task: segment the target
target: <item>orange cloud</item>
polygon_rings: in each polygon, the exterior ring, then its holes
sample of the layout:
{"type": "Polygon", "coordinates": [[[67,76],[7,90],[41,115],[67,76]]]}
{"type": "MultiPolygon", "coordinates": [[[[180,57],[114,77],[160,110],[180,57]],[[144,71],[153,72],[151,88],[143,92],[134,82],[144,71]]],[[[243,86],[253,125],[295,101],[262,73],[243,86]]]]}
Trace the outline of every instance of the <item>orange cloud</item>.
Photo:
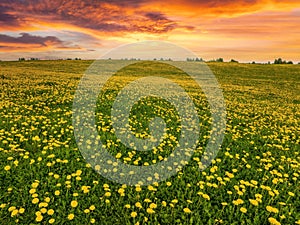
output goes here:
{"type": "MultiPolygon", "coordinates": [[[[164,1],[154,0],[71,0],[67,1],[55,0],[51,1],[45,0],[1,0],[0,5],[0,30],[4,35],[8,35],[8,31],[16,31],[33,35],[32,31],[49,33],[40,37],[54,36],[50,32],[72,32],[79,37],[74,41],[70,34],[58,36],[59,42],[38,42],[44,39],[36,39],[31,43],[0,41],[0,51],[19,51],[20,49],[28,51],[43,51],[47,49],[58,49],[62,50],[77,49],[84,51],[91,48],[98,49],[105,47],[114,47],[121,43],[126,43],[138,40],[147,40],[151,39],[168,40],[196,51],[206,50],[206,57],[213,58],[218,51],[218,56],[229,55],[231,58],[234,54],[246,59],[247,55],[251,58],[255,58],[255,54],[265,55],[269,53],[272,57],[277,54],[292,55],[294,60],[300,53],[299,44],[300,37],[298,26],[300,19],[299,13],[294,14],[292,10],[300,8],[300,0],[234,0],[212,0],[168,0],[164,1]],[[280,42],[283,38],[286,42],[280,42]],[[85,34],[90,37],[80,35],[85,34]],[[101,44],[97,43],[101,39],[101,44]]],[[[14,37],[21,39],[25,37],[14,37]]]]}

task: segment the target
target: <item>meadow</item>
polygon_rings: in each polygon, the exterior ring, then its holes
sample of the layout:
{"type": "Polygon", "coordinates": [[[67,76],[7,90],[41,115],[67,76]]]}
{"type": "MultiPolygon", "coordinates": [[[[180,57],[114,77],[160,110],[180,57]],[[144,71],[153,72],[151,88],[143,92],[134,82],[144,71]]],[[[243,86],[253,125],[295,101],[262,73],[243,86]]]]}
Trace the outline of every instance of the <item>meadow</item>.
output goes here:
{"type": "Polygon", "coordinates": [[[273,65],[226,63],[207,63],[218,80],[226,101],[227,121],[225,137],[221,148],[211,166],[202,171],[199,168],[200,160],[209,137],[210,123],[210,114],[208,105],[204,95],[184,73],[168,66],[162,66],[161,62],[140,62],[122,70],[110,79],[99,97],[106,104],[98,104],[95,114],[98,131],[102,143],[115,158],[126,164],[149,166],[167,158],[178,143],[180,128],[177,111],[166,101],[159,98],[146,98],[134,105],[130,114],[131,128],[139,138],[146,138],[149,134],[149,120],[158,115],[166,121],[168,134],[157,147],[148,152],[140,152],[122,145],[114,133],[110,119],[110,109],[118,92],[133,80],[142,77],[141,71],[152,75],[163,74],[181,84],[192,98],[198,108],[201,130],[198,146],[190,161],[185,163],[183,169],[165,181],[144,186],[140,185],[131,186],[119,184],[100,176],[82,156],[79,150],[73,134],[72,113],[74,94],[84,72],[93,61],[46,61],[0,62],[0,209],[0,224],[133,224],[269,224],[300,224],[300,187],[299,183],[300,153],[300,65],[273,65]]]}

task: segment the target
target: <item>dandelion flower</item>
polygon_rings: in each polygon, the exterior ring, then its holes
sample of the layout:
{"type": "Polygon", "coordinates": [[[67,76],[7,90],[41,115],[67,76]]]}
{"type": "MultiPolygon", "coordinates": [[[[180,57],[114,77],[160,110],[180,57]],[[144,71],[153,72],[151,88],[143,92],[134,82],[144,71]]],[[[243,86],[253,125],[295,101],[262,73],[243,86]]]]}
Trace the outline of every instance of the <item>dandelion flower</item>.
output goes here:
{"type": "Polygon", "coordinates": [[[183,209],[184,213],[191,213],[192,212],[189,208],[185,208],[183,209]]]}
{"type": "Polygon", "coordinates": [[[157,208],[157,204],[153,203],[151,203],[149,207],[152,209],[153,209],[157,208]]]}
{"type": "Polygon", "coordinates": [[[76,207],[78,206],[78,202],[76,200],[72,200],[74,201],[71,201],[71,207],[75,208],[76,207]]]}
{"type": "Polygon", "coordinates": [[[23,214],[25,212],[25,208],[20,208],[19,211],[20,214],[23,214]]]}
{"type": "Polygon", "coordinates": [[[43,219],[43,217],[40,213],[38,216],[37,214],[36,220],[37,222],[41,222],[43,219]]]}
{"type": "Polygon", "coordinates": [[[156,212],[151,208],[147,208],[146,211],[148,214],[152,214],[156,212]]]}
{"type": "Polygon", "coordinates": [[[241,207],[240,210],[242,213],[246,213],[247,211],[247,209],[243,207],[241,207]]]}
{"type": "Polygon", "coordinates": [[[249,199],[249,201],[252,205],[257,206],[259,205],[257,204],[259,204],[257,200],[253,199],[249,199]]]}
{"type": "Polygon", "coordinates": [[[131,212],[131,215],[130,213],[131,217],[135,218],[137,216],[137,212],[131,212]]]}
{"type": "Polygon", "coordinates": [[[67,220],[73,220],[74,218],[74,214],[72,213],[70,214],[69,214],[67,218],[69,219],[67,220]]]}
{"type": "Polygon", "coordinates": [[[272,225],[281,225],[281,223],[274,218],[273,217],[269,217],[271,218],[268,218],[269,223],[272,225]]]}
{"type": "Polygon", "coordinates": [[[53,209],[49,209],[47,212],[48,215],[53,215],[54,214],[54,210],[53,209]]]}
{"type": "Polygon", "coordinates": [[[266,209],[268,212],[277,213],[280,211],[276,208],[271,206],[266,206],[266,209]]]}
{"type": "Polygon", "coordinates": [[[136,202],[135,205],[137,208],[142,208],[142,204],[140,202],[136,202]]]}
{"type": "Polygon", "coordinates": [[[8,171],[12,168],[8,165],[4,167],[5,172],[6,171],[8,171]]]}
{"type": "Polygon", "coordinates": [[[33,204],[37,204],[39,201],[39,199],[38,198],[34,198],[32,201],[33,204]]]}

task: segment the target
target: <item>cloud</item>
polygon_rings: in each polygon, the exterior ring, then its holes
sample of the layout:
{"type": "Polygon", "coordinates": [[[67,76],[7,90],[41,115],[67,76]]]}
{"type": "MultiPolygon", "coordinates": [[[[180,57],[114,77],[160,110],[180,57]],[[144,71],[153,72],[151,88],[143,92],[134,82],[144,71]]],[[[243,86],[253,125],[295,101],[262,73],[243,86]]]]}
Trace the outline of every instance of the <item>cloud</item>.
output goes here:
{"type": "Polygon", "coordinates": [[[32,35],[28,33],[20,33],[18,37],[16,37],[4,34],[0,34],[0,43],[1,49],[6,51],[6,52],[19,50],[26,51],[24,50],[37,51],[43,51],[51,49],[77,50],[81,50],[84,51],[86,50],[82,48],[78,45],[63,41],[57,37],[53,36],[47,36],[43,37],[43,36],[32,35]]]}
{"type": "Polygon", "coordinates": [[[48,36],[44,37],[31,35],[27,33],[20,33],[21,36],[19,37],[13,37],[8,35],[0,34],[0,43],[4,43],[23,44],[34,44],[42,46],[55,45],[62,45],[63,43],[61,40],[56,37],[52,36],[48,36]]]}
{"type": "Polygon", "coordinates": [[[167,16],[155,11],[141,10],[141,7],[146,4],[146,1],[105,1],[89,0],[85,1],[79,0],[68,0],[70,1],[54,0],[50,2],[47,0],[29,0],[25,1],[15,0],[10,1],[6,0],[0,3],[0,8],[6,17],[11,17],[14,15],[14,21],[21,19],[29,24],[31,20],[34,26],[39,23],[52,25],[59,24],[65,24],[70,26],[84,28],[97,31],[98,32],[120,33],[129,32],[141,32],[158,33],[167,32],[176,28],[176,22],[167,18],[167,16]]]}
{"type": "Polygon", "coordinates": [[[5,8],[0,6],[0,27],[17,26],[19,26],[19,22],[17,17],[11,14],[7,13],[5,8]]]}

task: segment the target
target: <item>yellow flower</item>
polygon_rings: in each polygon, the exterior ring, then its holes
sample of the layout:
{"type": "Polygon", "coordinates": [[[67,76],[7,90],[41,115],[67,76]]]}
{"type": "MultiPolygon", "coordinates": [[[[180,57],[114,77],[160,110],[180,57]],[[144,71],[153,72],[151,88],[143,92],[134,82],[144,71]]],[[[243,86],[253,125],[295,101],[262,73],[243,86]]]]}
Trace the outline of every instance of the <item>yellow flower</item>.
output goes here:
{"type": "Polygon", "coordinates": [[[166,207],[167,204],[166,201],[162,201],[162,206],[166,207]]]}
{"type": "Polygon", "coordinates": [[[40,214],[38,214],[36,218],[36,221],[39,222],[43,220],[43,216],[40,214]]]}
{"type": "Polygon", "coordinates": [[[42,203],[39,203],[39,208],[46,207],[48,206],[48,203],[44,202],[40,202],[42,203]]]}
{"type": "Polygon", "coordinates": [[[241,199],[236,199],[238,200],[233,200],[233,204],[235,205],[239,205],[244,203],[245,202],[241,199]]]}
{"type": "Polygon", "coordinates": [[[54,217],[53,219],[52,217],[48,222],[50,223],[48,224],[53,224],[55,221],[54,217]]]}
{"type": "Polygon", "coordinates": [[[225,173],[229,178],[233,178],[234,176],[235,175],[229,172],[225,172],[225,173]]]}
{"type": "Polygon", "coordinates": [[[147,208],[146,211],[148,214],[152,214],[156,212],[151,208],[147,208]]]}
{"type": "Polygon", "coordinates": [[[85,209],[84,212],[85,213],[87,214],[91,212],[90,211],[89,209],[85,209]]]}
{"type": "Polygon", "coordinates": [[[72,200],[74,201],[71,201],[71,207],[75,208],[76,207],[78,206],[78,202],[76,200],[72,200]]]}
{"type": "Polygon", "coordinates": [[[242,213],[246,213],[247,211],[247,209],[243,207],[241,207],[240,210],[242,213]]]}
{"type": "Polygon", "coordinates": [[[259,204],[257,200],[253,199],[249,199],[250,203],[255,206],[259,206],[257,205],[259,204]]]}
{"type": "Polygon", "coordinates": [[[205,199],[210,200],[210,199],[209,195],[205,194],[204,194],[201,196],[205,199]]]}
{"type": "Polygon", "coordinates": [[[126,204],[124,207],[128,209],[131,207],[130,204],[126,204]]]}
{"type": "Polygon", "coordinates": [[[35,183],[32,183],[31,187],[32,185],[32,188],[37,188],[39,184],[38,182],[33,182],[35,183]]]}
{"type": "Polygon", "coordinates": [[[192,212],[189,208],[185,208],[182,210],[186,213],[191,213],[192,212]]]}
{"type": "Polygon", "coordinates": [[[19,213],[19,210],[15,209],[11,212],[11,217],[13,217],[19,213]]]}
{"type": "Polygon", "coordinates": [[[266,209],[268,212],[277,213],[280,211],[278,209],[271,206],[266,206],[266,209]]]}
{"type": "Polygon", "coordinates": [[[143,189],[139,186],[136,186],[135,190],[138,192],[139,192],[143,189]]]}
{"type": "Polygon", "coordinates": [[[178,201],[177,199],[173,199],[171,202],[175,204],[179,202],[178,201]]]}
{"type": "Polygon", "coordinates": [[[19,209],[19,213],[22,214],[25,212],[25,208],[20,207],[22,208],[19,209]]]}
{"type": "Polygon", "coordinates": [[[137,208],[142,208],[142,204],[140,202],[136,202],[135,205],[137,208]]]}
{"type": "Polygon", "coordinates": [[[281,225],[281,223],[274,218],[273,217],[269,217],[271,218],[268,218],[269,223],[272,225],[281,225]]]}
{"type": "Polygon", "coordinates": [[[33,204],[37,204],[39,201],[39,199],[38,198],[34,198],[32,201],[33,204]]]}
{"type": "Polygon", "coordinates": [[[131,212],[131,215],[130,213],[131,217],[135,218],[137,216],[137,212],[131,212]]]}
{"type": "Polygon", "coordinates": [[[67,218],[69,219],[67,220],[73,220],[74,216],[74,214],[72,213],[70,214],[69,214],[67,218]]]}
{"type": "Polygon", "coordinates": [[[53,209],[49,209],[47,212],[48,215],[53,215],[54,214],[54,210],[53,209]]]}
{"type": "Polygon", "coordinates": [[[151,203],[149,207],[153,209],[157,208],[157,204],[153,203],[151,203]]]}
{"type": "Polygon", "coordinates": [[[14,206],[12,206],[8,208],[9,213],[10,212],[16,209],[16,207],[14,206]]]}
{"type": "Polygon", "coordinates": [[[8,165],[4,167],[4,170],[7,171],[11,169],[12,168],[8,165]]]}
{"type": "Polygon", "coordinates": [[[92,211],[95,210],[95,206],[93,205],[92,205],[88,208],[92,211]]]}
{"type": "Polygon", "coordinates": [[[167,187],[168,186],[171,186],[173,184],[170,182],[166,182],[167,187]]]}
{"type": "Polygon", "coordinates": [[[293,197],[296,195],[292,192],[288,192],[288,196],[289,195],[293,197]]]}
{"type": "Polygon", "coordinates": [[[109,192],[107,192],[103,195],[106,197],[110,197],[111,195],[111,193],[109,192]]]}
{"type": "Polygon", "coordinates": [[[58,190],[57,190],[53,193],[57,196],[60,195],[60,191],[58,190]]]}
{"type": "Polygon", "coordinates": [[[94,224],[96,221],[93,217],[90,221],[90,223],[94,224]]]}

